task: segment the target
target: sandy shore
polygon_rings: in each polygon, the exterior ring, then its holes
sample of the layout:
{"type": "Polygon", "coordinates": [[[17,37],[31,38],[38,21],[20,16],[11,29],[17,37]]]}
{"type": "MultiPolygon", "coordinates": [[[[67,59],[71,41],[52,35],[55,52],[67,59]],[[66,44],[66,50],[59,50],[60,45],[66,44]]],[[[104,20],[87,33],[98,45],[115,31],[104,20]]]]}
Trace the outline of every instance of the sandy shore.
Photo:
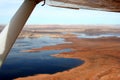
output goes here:
{"type": "Polygon", "coordinates": [[[84,64],[69,70],[61,72],[56,73],[51,75],[49,74],[39,74],[37,75],[20,78],[15,79],[18,80],[120,80],[120,38],[113,37],[111,38],[106,38],[88,39],[80,39],[75,36],[75,35],[69,34],[67,34],[62,37],[68,42],[73,42],[69,44],[62,44],[54,46],[50,46],[46,47],[33,49],[29,50],[26,51],[29,52],[34,52],[44,50],[53,50],[69,48],[73,50],[72,52],[67,52],[55,55],[52,56],[60,57],[71,58],[75,58],[80,59],[85,61],[85,63],[84,64]]]}

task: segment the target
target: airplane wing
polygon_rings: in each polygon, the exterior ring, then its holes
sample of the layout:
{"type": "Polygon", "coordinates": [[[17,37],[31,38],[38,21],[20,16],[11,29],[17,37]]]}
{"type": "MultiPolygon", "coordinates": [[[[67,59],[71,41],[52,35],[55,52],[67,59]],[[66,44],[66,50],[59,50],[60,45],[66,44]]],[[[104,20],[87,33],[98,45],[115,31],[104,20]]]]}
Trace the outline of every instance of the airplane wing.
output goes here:
{"type": "Polygon", "coordinates": [[[116,12],[120,12],[120,0],[46,0],[46,4],[47,4],[51,6],[60,7],[65,8],[80,9],[89,9],[100,10],[109,11],[116,12]]]}

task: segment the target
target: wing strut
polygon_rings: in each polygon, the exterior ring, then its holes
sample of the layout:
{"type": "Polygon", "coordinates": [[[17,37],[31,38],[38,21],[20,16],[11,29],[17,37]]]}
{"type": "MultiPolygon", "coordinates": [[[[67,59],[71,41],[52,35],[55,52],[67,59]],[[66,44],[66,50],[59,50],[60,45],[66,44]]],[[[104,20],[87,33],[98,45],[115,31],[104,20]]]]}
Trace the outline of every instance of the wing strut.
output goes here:
{"type": "Polygon", "coordinates": [[[10,50],[16,40],[16,39],[21,31],[27,20],[32,12],[36,5],[36,4],[40,2],[40,0],[24,0],[23,4],[21,6],[13,17],[10,22],[4,29],[1,33],[0,36],[0,65],[1,67],[10,50]]]}

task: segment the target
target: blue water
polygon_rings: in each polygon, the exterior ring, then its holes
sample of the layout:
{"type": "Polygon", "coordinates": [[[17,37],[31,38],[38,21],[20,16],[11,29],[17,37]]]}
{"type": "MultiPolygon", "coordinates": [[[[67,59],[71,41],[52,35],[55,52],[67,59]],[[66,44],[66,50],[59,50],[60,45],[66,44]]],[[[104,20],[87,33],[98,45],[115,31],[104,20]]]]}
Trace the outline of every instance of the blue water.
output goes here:
{"type": "Polygon", "coordinates": [[[101,34],[90,35],[83,33],[71,33],[77,35],[78,38],[96,38],[109,37],[116,37],[120,38],[120,34],[115,33],[111,33],[101,34]]]}
{"type": "Polygon", "coordinates": [[[0,80],[11,80],[20,77],[25,77],[40,74],[52,74],[58,72],[64,71],[80,65],[83,64],[84,61],[75,59],[65,58],[57,58],[49,55],[56,54],[63,52],[68,52],[72,51],[70,49],[56,50],[52,50],[36,52],[30,52],[32,53],[25,52],[21,52],[21,50],[26,49],[24,50],[28,49],[41,47],[55,45],[65,43],[67,43],[63,40],[65,39],[59,38],[42,37],[41,38],[31,39],[30,38],[18,39],[13,47],[4,64],[0,70],[0,80]]]}

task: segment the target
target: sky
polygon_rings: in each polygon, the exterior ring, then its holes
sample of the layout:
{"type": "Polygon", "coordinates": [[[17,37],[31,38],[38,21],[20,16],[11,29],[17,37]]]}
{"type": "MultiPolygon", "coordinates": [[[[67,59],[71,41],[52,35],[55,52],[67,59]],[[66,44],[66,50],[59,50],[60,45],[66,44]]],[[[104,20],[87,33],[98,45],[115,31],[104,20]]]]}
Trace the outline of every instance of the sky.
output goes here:
{"type": "MultiPolygon", "coordinates": [[[[38,4],[31,15],[27,22],[27,24],[120,24],[120,13],[110,12],[103,11],[89,10],[82,9],[78,10],[69,9],[61,8],[52,7],[47,5],[43,6],[40,5],[42,4],[38,4]]],[[[23,0],[0,0],[0,24],[8,24],[10,20],[14,14],[20,6],[22,4],[23,0]]]]}

